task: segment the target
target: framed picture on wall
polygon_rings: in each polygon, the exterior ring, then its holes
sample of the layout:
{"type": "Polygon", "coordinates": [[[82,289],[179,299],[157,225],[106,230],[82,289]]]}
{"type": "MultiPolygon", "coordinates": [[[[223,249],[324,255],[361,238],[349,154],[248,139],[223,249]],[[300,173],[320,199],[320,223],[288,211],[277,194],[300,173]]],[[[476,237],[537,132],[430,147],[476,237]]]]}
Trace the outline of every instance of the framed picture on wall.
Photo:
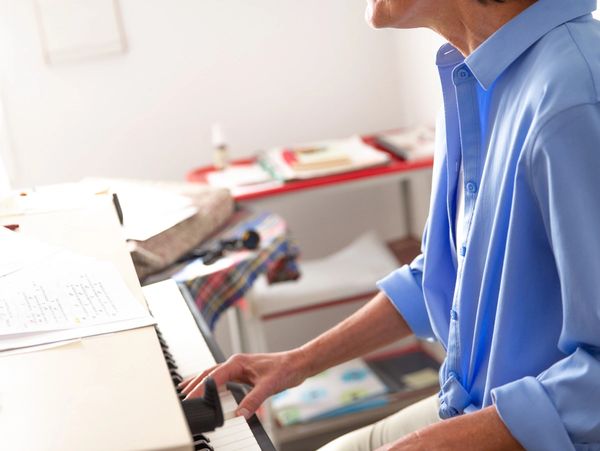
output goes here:
{"type": "Polygon", "coordinates": [[[118,0],[34,0],[38,26],[45,61],[50,65],[61,63],[79,61],[99,57],[125,53],[127,48],[123,24],[118,0]]]}

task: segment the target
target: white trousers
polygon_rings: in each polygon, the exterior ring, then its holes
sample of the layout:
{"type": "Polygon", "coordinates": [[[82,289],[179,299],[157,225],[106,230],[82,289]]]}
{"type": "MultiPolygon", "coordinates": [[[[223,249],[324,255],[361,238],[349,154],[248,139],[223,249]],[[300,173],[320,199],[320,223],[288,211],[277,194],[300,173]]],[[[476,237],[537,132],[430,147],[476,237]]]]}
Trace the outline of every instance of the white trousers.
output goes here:
{"type": "Polygon", "coordinates": [[[411,433],[424,427],[440,421],[438,413],[439,407],[439,399],[437,393],[403,409],[380,421],[344,435],[322,447],[319,451],[370,451],[397,440],[411,433]]]}

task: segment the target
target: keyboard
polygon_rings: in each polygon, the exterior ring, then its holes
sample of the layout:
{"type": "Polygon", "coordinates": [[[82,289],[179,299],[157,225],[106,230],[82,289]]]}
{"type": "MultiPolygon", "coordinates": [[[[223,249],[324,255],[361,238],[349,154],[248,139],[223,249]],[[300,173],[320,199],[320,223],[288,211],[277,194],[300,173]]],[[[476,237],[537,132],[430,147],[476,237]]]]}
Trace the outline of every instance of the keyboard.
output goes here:
{"type": "MultiPolygon", "coordinates": [[[[158,336],[175,386],[185,378],[195,375],[216,364],[215,357],[200,328],[202,324],[198,324],[185,299],[174,281],[168,280],[143,287],[143,292],[149,308],[157,323],[158,336]]],[[[224,425],[214,431],[193,437],[195,450],[236,451],[275,450],[267,436],[262,430],[260,446],[248,422],[242,417],[236,417],[235,412],[238,404],[233,393],[228,390],[219,392],[225,420],[224,425]]]]}

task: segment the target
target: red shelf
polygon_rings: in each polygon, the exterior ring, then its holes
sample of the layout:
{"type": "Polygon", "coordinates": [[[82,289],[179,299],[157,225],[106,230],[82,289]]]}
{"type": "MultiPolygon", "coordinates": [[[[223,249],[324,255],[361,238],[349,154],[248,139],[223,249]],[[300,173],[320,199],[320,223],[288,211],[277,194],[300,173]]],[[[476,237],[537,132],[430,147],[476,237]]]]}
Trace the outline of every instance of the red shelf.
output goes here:
{"type": "MultiPolygon", "coordinates": [[[[433,158],[428,158],[411,161],[401,159],[390,152],[391,161],[386,165],[326,176],[311,179],[290,181],[285,183],[280,186],[268,188],[237,196],[234,198],[239,201],[259,199],[323,186],[332,185],[393,174],[408,172],[431,167],[433,163],[433,158]]],[[[206,177],[208,173],[216,170],[211,166],[194,169],[186,175],[187,181],[191,182],[206,183],[206,177]]],[[[376,144],[374,136],[363,137],[365,143],[384,151],[386,150],[376,144]]],[[[233,161],[232,164],[250,164],[255,162],[254,158],[242,159],[233,161]]]]}

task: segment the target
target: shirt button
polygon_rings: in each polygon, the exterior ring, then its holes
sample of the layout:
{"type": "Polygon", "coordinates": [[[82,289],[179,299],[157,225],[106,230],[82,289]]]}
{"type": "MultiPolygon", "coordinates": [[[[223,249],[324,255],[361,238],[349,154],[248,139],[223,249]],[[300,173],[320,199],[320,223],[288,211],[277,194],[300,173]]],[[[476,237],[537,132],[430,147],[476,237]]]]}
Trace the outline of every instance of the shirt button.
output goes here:
{"type": "Polygon", "coordinates": [[[439,411],[439,414],[440,418],[444,419],[448,419],[454,417],[458,415],[458,411],[456,409],[445,404],[441,404],[439,411]]]}
{"type": "Polygon", "coordinates": [[[451,370],[448,374],[449,379],[450,378],[453,378],[457,380],[458,380],[458,376],[456,372],[452,371],[451,370]]]}
{"type": "Polygon", "coordinates": [[[464,82],[470,79],[471,77],[470,71],[463,67],[456,70],[453,74],[453,78],[455,83],[459,84],[464,82]]]}
{"type": "Polygon", "coordinates": [[[460,256],[463,257],[466,255],[466,245],[462,245],[460,249],[460,256]]]}
{"type": "Polygon", "coordinates": [[[471,181],[466,184],[466,188],[469,193],[476,193],[477,191],[477,184],[474,182],[471,181]]]}
{"type": "Polygon", "coordinates": [[[456,320],[458,319],[458,315],[456,311],[457,310],[452,309],[450,313],[451,317],[452,320],[456,320]]]}

